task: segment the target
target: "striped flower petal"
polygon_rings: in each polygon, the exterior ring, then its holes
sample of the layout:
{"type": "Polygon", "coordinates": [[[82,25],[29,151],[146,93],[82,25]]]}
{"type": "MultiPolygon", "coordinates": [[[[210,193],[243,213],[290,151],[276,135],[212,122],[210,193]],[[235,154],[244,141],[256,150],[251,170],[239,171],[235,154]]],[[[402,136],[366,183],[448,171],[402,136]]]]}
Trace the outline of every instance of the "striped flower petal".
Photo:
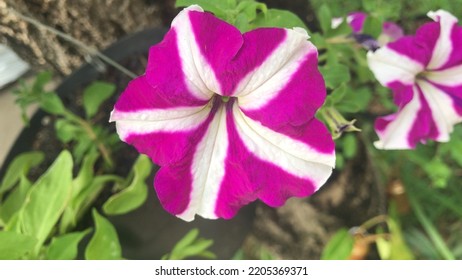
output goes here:
{"type": "Polygon", "coordinates": [[[191,6],[181,12],[172,23],[172,27],[161,43],[151,48],[146,74],[132,81],[116,103],[111,120],[116,122],[117,130],[122,140],[135,146],[140,153],[145,153],[161,167],[156,176],[154,186],[162,204],[167,211],[187,221],[193,220],[196,214],[209,219],[232,218],[243,205],[259,199],[271,206],[280,206],[291,196],[301,197],[310,195],[326,182],[331,173],[335,162],[334,143],[326,127],[313,116],[323,103],[326,95],[324,82],[317,68],[317,50],[308,40],[306,32],[300,29],[262,28],[242,34],[234,27],[203,11],[199,6],[191,6]]]}
{"type": "Polygon", "coordinates": [[[460,50],[462,46],[462,27],[457,26],[457,19],[448,12],[440,10],[428,14],[435,22],[425,24],[418,29],[415,36],[407,36],[385,46],[375,52],[368,52],[368,62],[370,68],[380,83],[394,90],[395,102],[399,108],[398,113],[378,119],[375,126],[379,139],[375,144],[377,148],[386,149],[414,149],[418,142],[423,143],[430,139],[441,142],[447,142],[454,125],[462,121],[462,54],[460,50]]]}

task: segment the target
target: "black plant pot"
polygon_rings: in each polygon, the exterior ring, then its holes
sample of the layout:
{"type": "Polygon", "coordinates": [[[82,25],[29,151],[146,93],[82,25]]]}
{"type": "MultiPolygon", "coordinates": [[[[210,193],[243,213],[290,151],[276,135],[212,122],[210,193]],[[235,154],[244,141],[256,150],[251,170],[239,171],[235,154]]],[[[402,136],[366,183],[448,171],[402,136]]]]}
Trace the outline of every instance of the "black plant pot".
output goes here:
{"type": "MultiPolygon", "coordinates": [[[[230,259],[241,245],[248,232],[250,231],[255,214],[255,208],[253,204],[241,209],[238,215],[231,220],[207,220],[199,218],[189,224],[167,213],[162,207],[152,187],[151,186],[148,198],[142,207],[125,215],[108,217],[117,229],[122,247],[123,257],[130,259],[158,259],[173,248],[174,244],[191,229],[198,228],[202,237],[214,240],[214,244],[211,249],[219,259],[230,259]]],[[[103,51],[105,55],[118,62],[129,59],[135,53],[147,53],[149,47],[161,41],[166,31],[162,29],[149,29],[124,38],[103,51]]],[[[46,116],[45,112],[39,111],[32,117],[29,127],[24,129],[11,149],[0,172],[0,178],[4,175],[6,168],[16,155],[33,149],[32,144],[46,116]]],[[[74,93],[76,89],[82,88],[98,78],[101,73],[91,64],[86,64],[65,79],[56,91],[63,98],[74,93]]],[[[152,185],[153,175],[149,180],[148,185],[152,185]]],[[[158,170],[157,166],[154,170],[158,170]]]]}

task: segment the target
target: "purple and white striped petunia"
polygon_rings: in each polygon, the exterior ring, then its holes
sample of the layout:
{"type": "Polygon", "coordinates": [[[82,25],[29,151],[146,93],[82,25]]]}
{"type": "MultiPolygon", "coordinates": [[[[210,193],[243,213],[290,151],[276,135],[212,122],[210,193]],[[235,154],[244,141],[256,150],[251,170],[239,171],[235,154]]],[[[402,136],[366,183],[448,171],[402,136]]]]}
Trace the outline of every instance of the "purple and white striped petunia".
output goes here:
{"type": "Polygon", "coordinates": [[[301,197],[310,195],[326,182],[331,173],[335,161],[334,142],[326,127],[313,116],[324,101],[326,93],[324,82],[317,68],[317,50],[308,40],[308,36],[303,29],[261,28],[242,34],[233,26],[202,10],[199,6],[194,5],[183,10],[174,20],[171,28],[161,43],[151,47],[146,73],[132,81],[117,101],[110,120],[116,122],[117,131],[122,140],[136,147],[140,153],[147,154],[153,161],[161,166],[153,183],[163,207],[169,212],[187,221],[193,220],[196,214],[206,218],[232,218],[242,206],[258,199],[273,207],[281,206],[290,196],[301,197]]]}
{"type": "Polygon", "coordinates": [[[429,139],[441,142],[447,142],[455,124],[462,121],[462,27],[457,25],[457,19],[447,11],[440,10],[427,13],[435,22],[426,23],[418,29],[415,36],[406,36],[375,51],[367,53],[369,66],[381,84],[392,89],[394,93],[394,102],[399,108],[397,113],[379,118],[374,125],[380,139],[375,144],[379,149],[413,149],[418,142],[424,143],[429,139]]]}

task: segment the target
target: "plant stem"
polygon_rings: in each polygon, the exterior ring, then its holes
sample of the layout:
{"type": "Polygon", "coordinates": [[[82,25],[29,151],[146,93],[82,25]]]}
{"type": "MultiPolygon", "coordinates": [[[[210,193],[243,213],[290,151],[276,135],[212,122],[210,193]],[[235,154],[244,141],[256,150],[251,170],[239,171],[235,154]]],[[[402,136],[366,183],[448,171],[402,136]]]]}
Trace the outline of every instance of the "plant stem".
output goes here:
{"type": "Polygon", "coordinates": [[[76,115],[70,112],[66,111],[65,114],[66,117],[75,122],[83,128],[92,141],[96,143],[98,150],[100,151],[103,158],[111,169],[114,165],[109,151],[104,144],[100,142],[96,134],[90,124],[85,120],[76,115]]]}
{"type": "Polygon", "coordinates": [[[9,12],[10,12],[23,20],[36,26],[36,27],[44,29],[60,37],[82,49],[91,55],[96,56],[109,65],[113,66],[115,68],[128,76],[133,79],[137,77],[137,75],[116,62],[102,53],[69,35],[54,28],[46,25],[32,18],[22,14],[15,10],[11,8],[7,8],[9,12]]]}
{"type": "Polygon", "coordinates": [[[412,192],[408,192],[408,198],[410,202],[416,216],[419,221],[420,222],[434,244],[436,248],[443,258],[450,260],[455,260],[454,256],[445,243],[441,236],[428,218],[425,214],[418,200],[413,196],[412,192]]]}

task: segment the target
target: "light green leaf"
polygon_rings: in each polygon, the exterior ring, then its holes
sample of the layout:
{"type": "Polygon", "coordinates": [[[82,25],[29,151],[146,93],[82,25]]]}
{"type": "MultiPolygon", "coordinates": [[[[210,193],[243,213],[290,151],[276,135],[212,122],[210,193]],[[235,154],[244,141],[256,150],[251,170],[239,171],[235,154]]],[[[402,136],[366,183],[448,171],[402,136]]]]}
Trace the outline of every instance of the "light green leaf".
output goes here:
{"type": "Polygon", "coordinates": [[[124,214],[133,210],[137,208],[144,203],[147,197],[147,187],[145,182],[146,178],[150,175],[152,165],[150,159],[146,156],[140,155],[135,163],[133,167],[133,171],[134,175],[131,183],[128,187],[116,194],[110,197],[103,206],[104,213],[111,215],[115,215],[124,214]]]}
{"type": "Polygon", "coordinates": [[[327,87],[333,89],[338,87],[343,83],[347,83],[350,79],[350,73],[348,67],[344,65],[340,64],[332,64],[330,63],[322,67],[320,67],[320,70],[324,78],[327,87]]]}
{"type": "Polygon", "coordinates": [[[41,109],[51,114],[58,115],[63,115],[66,110],[61,100],[57,94],[53,92],[49,92],[41,94],[39,102],[41,109]]]}
{"type": "Polygon", "coordinates": [[[3,203],[0,204],[0,218],[6,225],[10,220],[22,207],[25,201],[31,186],[31,182],[22,174],[19,185],[10,193],[3,203]]]}
{"type": "Polygon", "coordinates": [[[28,152],[19,155],[15,158],[9,166],[7,170],[0,186],[0,195],[10,190],[17,182],[22,176],[26,176],[30,169],[38,165],[43,161],[44,157],[43,152],[28,152]]]}
{"type": "Polygon", "coordinates": [[[213,245],[213,240],[209,240],[200,238],[198,240],[199,233],[199,229],[192,229],[175,245],[170,254],[166,254],[161,259],[180,260],[191,257],[216,258],[215,254],[207,250],[211,246],[213,245]]]}
{"type": "Polygon", "coordinates": [[[30,236],[23,235],[19,233],[6,231],[0,231],[0,260],[14,260],[23,258],[29,253],[33,251],[37,241],[36,239],[30,236]]]}
{"type": "Polygon", "coordinates": [[[267,8],[266,4],[253,1],[242,1],[238,3],[237,9],[240,14],[245,14],[248,21],[252,21],[256,18],[258,10],[259,11],[260,11],[264,14],[266,14],[268,9],[267,8]]]}
{"type": "Polygon", "coordinates": [[[95,152],[94,153],[90,153],[86,155],[84,159],[79,172],[76,178],[72,182],[74,190],[74,197],[78,195],[94,178],[94,167],[95,163],[99,156],[99,154],[95,152]]]}
{"type": "Polygon", "coordinates": [[[67,151],[63,151],[48,170],[37,181],[32,187],[26,199],[26,202],[20,212],[19,216],[22,233],[36,237],[38,242],[37,247],[41,246],[48,236],[64,210],[70,197],[72,190],[72,172],[73,164],[71,154],[67,151]]]}
{"type": "Polygon", "coordinates": [[[268,9],[266,14],[262,13],[258,14],[256,18],[252,23],[254,28],[261,27],[275,27],[288,28],[299,27],[303,28],[308,31],[308,29],[302,20],[298,16],[291,12],[284,10],[272,9],[268,9]]]}
{"type": "Polygon", "coordinates": [[[46,253],[46,258],[49,260],[71,260],[76,259],[78,252],[78,245],[84,236],[88,234],[92,229],[88,229],[81,232],[74,232],[57,237],[53,238],[50,244],[46,253]]]}
{"type": "Polygon", "coordinates": [[[250,30],[250,26],[249,21],[246,14],[242,13],[241,13],[237,15],[234,25],[237,28],[243,33],[248,31],[250,30]]]}
{"type": "Polygon", "coordinates": [[[332,15],[328,5],[324,4],[320,7],[320,8],[317,14],[321,28],[324,34],[325,34],[331,29],[332,15]]]}
{"type": "Polygon", "coordinates": [[[95,81],[86,88],[83,93],[83,104],[86,114],[87,118],[90,118],[94,116],[103,102],[109,98],[114,93],[116,88],[114,84],[99,81],[95,81]]]}
{"type": "Polygon", "coordinates": [[[326,245],[322,253],[321,258],[323,260],[343,260],[347,259],[350,255],[352,251],[354,243],[354,239],[352,235],[348,231],[346,228],[342,228],[334,234],[334,235],[326,245]]]}
{"type": "Polygon", "coordinates": [[[179,241],[178,241],[172,250],[172,254],[177,253],[181,251],[192,244],[195,241],[199,234],[199,230],[196,228],[195,228],[191,230],[179,241]]]}
{"type": "Polygon", "coordinates": [[[224,0],[219,1],[201,0],[177,0],[175,3],[175,7],[187,7],[193,5],[198,5],[200,6],[206,11],[212,12],[214,14],[218,17],[222,19],[226,19],[227,17],[227,11],[233,3],[228,1],[222,1],[224,0]]]}
{"type": "Polygon", "coordinates": [[[88,260],[114,260],[121,259],[122,257],[121,247],[119,241],[116,230],[113,226],[108,220],[103,217],[94,209],[93,212],[93,217],[95,224],[96,230],[85,251],[85,258],[88,260]]]}
{"type": "Polygon", "coordinates": [[[65,119],[58,119],[55,124],[56,135],[61,142],[66,143],[70,142],[72,140],[76,139],[78,133],[80,132],[80,128],[72,123],[65,119]]]}

